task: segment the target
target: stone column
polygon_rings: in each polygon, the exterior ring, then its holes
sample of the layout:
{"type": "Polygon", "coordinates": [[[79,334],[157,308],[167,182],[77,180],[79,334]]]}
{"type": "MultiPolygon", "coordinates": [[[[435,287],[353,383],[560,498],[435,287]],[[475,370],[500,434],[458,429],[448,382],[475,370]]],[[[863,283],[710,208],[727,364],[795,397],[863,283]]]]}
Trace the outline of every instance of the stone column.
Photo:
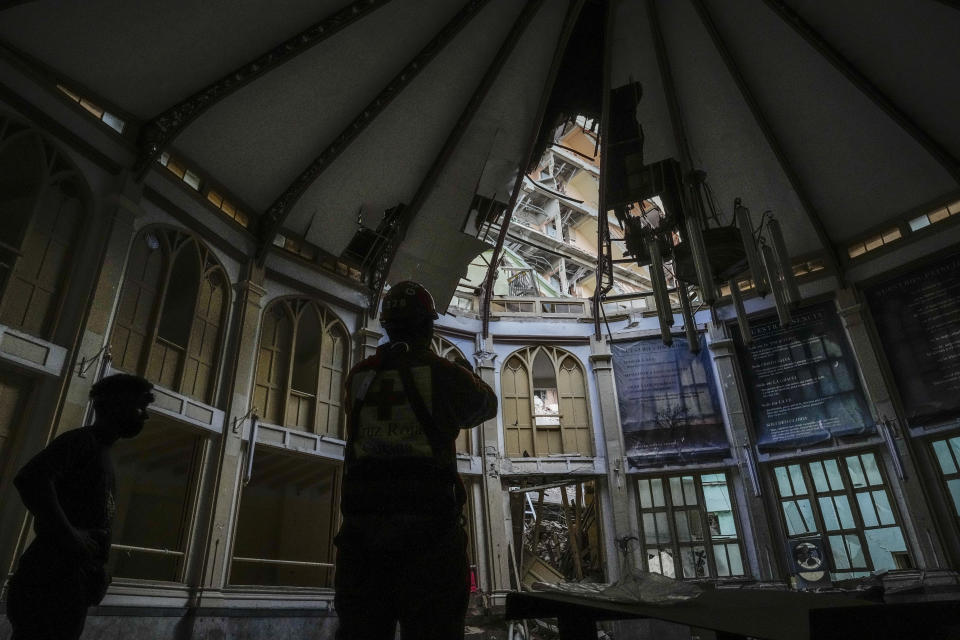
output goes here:
{"type": "Polygon", "coordinates": [[[219,450],[209,458],[213,466],[209,482],[208,497],[209,508],[200,511],[210,515],[206,525],[206,536],[199,541],[203,549],[198,576],[194,575],[191,582],[200,586],[202,593],[199,604],[215,607],[219,596],[217,592],[226,586],[230,560],[235,521],[241,491],[240,480],[246,459],[242,442],[243,435],[249,432],[250,421],[246,419],[251,409],[253,376],[257,361],[259,326],[261,314],[261,300],[266,292],[262,285],[264,281],[264,270],[252,261],[246,266],[246,278],[235,286],[236,300],[230,338],[231,352],[225,363],[227,374],[224,381],[225,397],[225,415],[224,432],[219,441],[219,450]]]}
{"type": "Polygon", "coordinates": [[[734,341],[728,336],[723,326],[710,324],[709,329],[711,340],[709,345],[719,382],[728,420],[728,433],[733,455],[739,466],[742,491],[737,492],[741,499],[736,506],[738,510],[748,564],[754,577],[762,581],[777,580],[786,574],[779,542],[775,538],[774,532],[779,530],[772,520],[771,513],[762,497],[763,490],[770,490],[769,483],[765,483],[753,452],[754,446],[746,410],[747,404],[742,393],[743,385],[738,366],[734,341]]]}
{"type": "MultiPolygon", "coordinates": [[[[484,573],[487,579],[481,585],[481,589],[491,594],[494,601],[488,604],[502,604],[504,593],[510,590],[511,580],[510,576],[509,543],[510,539],[505,524],[509,516],[506,505],[505,493],[500,478],[501,462],[499,436],[499,419],[502,414],[502,408],[496,416],[480,425],[480,455],[482,470],[479,482],[484,502],[483,514],[478,514],[478,524],[483,526],[486,540],[484,573]]],[[[475,355],[480,377],[496,391],[495,354],[482,352],[475,355]]]]}
{"type": "Polygon", "coordinates": [[[356,362],[359,362],[368,357],[374,355],[379,341],[384,334],[379,331],[369,327],[365,327],[358,330],[356,334],[356,338],[358,343],[357,348],[357,353],[356,362]]]}
{"type": "MultiPolygon", "coordinates": [[[[944,568],[946,555],[918,471],[910,440],[899,426],[906,423],[898,417],[897,409],[882,373],[881,364],[864,321],[864,310],[856,292],[851,289],[843,289],[836,292],[837,309],[858,363],[865,392],[873,408],[875,420],[887,420],[893,449],[884,445],[881,452],[893,494],[903,518],[903,527],[915,565],[923,569],[944,568]],[[904,478],[898,476],[898,462],[904,478]]],[[[884,430],[884,425],[877,426],[884,430]]]]}
{"type": "MultiPolygon", "coordinates": [[[[591,367],[593,371],[600,405],[600,416],[607,463],[607,496],[606,505],[613,524],[612,538],[616,543],[638,533],[636,514],[626,469],[625,448],[619,416],[613,373],[612,356],[609,344],[602,339],[591,338],[591,367]]],[[[620,548],[607,549],[607,580],[614,581],[620,577],[620,548]]],[[[635,553],[632,559],[635,566],[641,568],[640,560],[635,553]]],[[[635,550],[636,542],[627,547],[635,550]]]]}

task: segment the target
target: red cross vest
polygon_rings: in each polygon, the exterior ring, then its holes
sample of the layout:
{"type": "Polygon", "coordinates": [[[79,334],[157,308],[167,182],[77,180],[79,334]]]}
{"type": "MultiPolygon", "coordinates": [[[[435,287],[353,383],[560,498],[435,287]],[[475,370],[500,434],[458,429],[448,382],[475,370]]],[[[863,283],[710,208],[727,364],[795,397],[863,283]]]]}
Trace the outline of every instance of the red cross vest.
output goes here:
{"type": "Polygon", "coordinates": [[[381,349],[376,356],[360,364],[351,372],[347,382],[347,399],[349,414],[341,508],[345,516],[353,514],[416,514],[436,517],[439,521],[458,518],[465,498],[465,492],[456,468],[455,440],[459,425],[438,424],[434,416],[435,370],[439,357],[428,351],[397,353],[381,349]]]}

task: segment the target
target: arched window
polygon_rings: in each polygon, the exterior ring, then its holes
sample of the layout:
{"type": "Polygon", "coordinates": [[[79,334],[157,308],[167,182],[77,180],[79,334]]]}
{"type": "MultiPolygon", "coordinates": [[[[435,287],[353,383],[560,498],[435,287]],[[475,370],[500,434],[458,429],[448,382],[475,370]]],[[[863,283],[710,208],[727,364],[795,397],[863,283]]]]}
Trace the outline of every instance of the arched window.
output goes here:
{"type": "Polygon", "coordinates": [[[224,271],[210,251],[193,236],[176,230],[149,226],[138,234],[131,250],[110,341],[114,367],[142,375],[155,383],[209,404],[213,404],[219,355],[229,302],[228,281],[224,271]]]}
{"type": "MultiPolygon", "coordinates": [[[[452,362],[459,358],[469,361],[459,349],[456,345],[442,337],[438,336],[434,336],[431,340],[431,350],[438,355],[452,362]]],[[[465,429],[460,431],[456,443],[456,449],[458,453],[471,454],[473,449],[472,444],[471,430],[465,429]]]]}
{"type": "Polygon", "coordinates": [[[0,322],[46,339],[52,339],[70,270],[71,254],[87,214],[88,204],[86,183],[73,165],[39,133],[25,125],[0,117],[0,322]]]}
{"type": "Polygon", "coordinates": [[[506,454],[511,457],[536,457],[559,454],[593,455],[594,447],[587,403],[586,384],[583,368],[571,354],[553,347],[539,346],[522,349],[508,358],[501,370],[502,406],[506,454]]]}
{"type": "Polygon", "coordinates": [[[271,304],[265,312],[262,326],[254,398],[254,405],[261,411],[264,422],[297,428],[314,433],[342,437],[342,387],[348,364],[349,339],[344,325],[333,313],[314,301],[303,299],[281,299],[271,304]]]}

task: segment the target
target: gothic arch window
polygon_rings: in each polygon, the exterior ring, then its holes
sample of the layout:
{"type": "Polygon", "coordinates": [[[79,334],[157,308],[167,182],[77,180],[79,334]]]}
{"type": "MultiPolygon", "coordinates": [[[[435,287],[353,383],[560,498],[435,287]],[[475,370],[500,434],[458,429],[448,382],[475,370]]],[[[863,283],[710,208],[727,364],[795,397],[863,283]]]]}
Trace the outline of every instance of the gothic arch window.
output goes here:
{"type": "Polygon", "coordinates": [[[501,370],[501,390],[506,454],[511,457],[537,457],[555,454],[575,454],[591,456],[594,450],[588,406],[584,371],[577,359],[567,352],[553,347],[538,346],[522,349],[507,359],[501,370]]]}
{"type": "Polygon", "coordinates": [[[213,404],[220,352],[229,301],[228,280],[222,267],[207,247],[191,235],[175,229],[152,226],[141,231],[134,240],[129,259],[110,340],[113,363],[118,369],[143,375],[155,383],[209,404],[213,404]]]}
{"type": "Polygon", "coordinates": [[[88,216],[89,200],[85,180],[71,162],[38,132],[28,126],[0,116],[0,322],[49,340],[55,332],[63,296],[69,277],[72,250],[88,216]]]}
{"type": "MultiPolygon", "coordinates": [[[[459,358],[469,361],[458,347],[448,340],[442,337],[435,335],[431,340],[430,348],[436,354],[452,362],[459,358]]],[[[472,430],[468,429],[462,429],[457,437],[456,446],[457,453],[471,454],[473,449],[471,436],[472,430]]]]}
{"type": "Polygon", "coordinates": [[[348,364],[349,338],[345,326],[331,311],[311,299],[285,298],[273,302],[265,311],[262,324],[254,397],[254,405],[261,411],[264,422],[296,428],[313,433],[342,437],[342,387],[348,364]]]}

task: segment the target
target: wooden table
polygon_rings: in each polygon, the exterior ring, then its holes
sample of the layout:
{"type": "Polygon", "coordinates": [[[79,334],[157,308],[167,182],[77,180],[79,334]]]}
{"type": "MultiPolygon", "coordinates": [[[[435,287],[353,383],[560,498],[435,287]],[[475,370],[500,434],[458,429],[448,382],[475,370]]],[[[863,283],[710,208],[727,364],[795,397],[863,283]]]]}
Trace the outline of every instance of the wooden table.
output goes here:
{"type": "Polygon", "coordinates": [[[960,604],[954,601],[895,604],[879,604],[842,595],[767,590],[720,589],[707,587],[699,598],[672,605],[660,606],[644,604],[608,602],[559,593],[543,592],[509,593],[506,600],[506,619],[511,620],[534,618],[557,618],[561,640],[596,639],[596,622],[602,620],[652,618],[716,631],[718,640],[731,640],[748,637],[772,640],[819,640],[825,638],[868,638],[872,640],[919,640],[925,638],[960,638],[960,604]]]}

